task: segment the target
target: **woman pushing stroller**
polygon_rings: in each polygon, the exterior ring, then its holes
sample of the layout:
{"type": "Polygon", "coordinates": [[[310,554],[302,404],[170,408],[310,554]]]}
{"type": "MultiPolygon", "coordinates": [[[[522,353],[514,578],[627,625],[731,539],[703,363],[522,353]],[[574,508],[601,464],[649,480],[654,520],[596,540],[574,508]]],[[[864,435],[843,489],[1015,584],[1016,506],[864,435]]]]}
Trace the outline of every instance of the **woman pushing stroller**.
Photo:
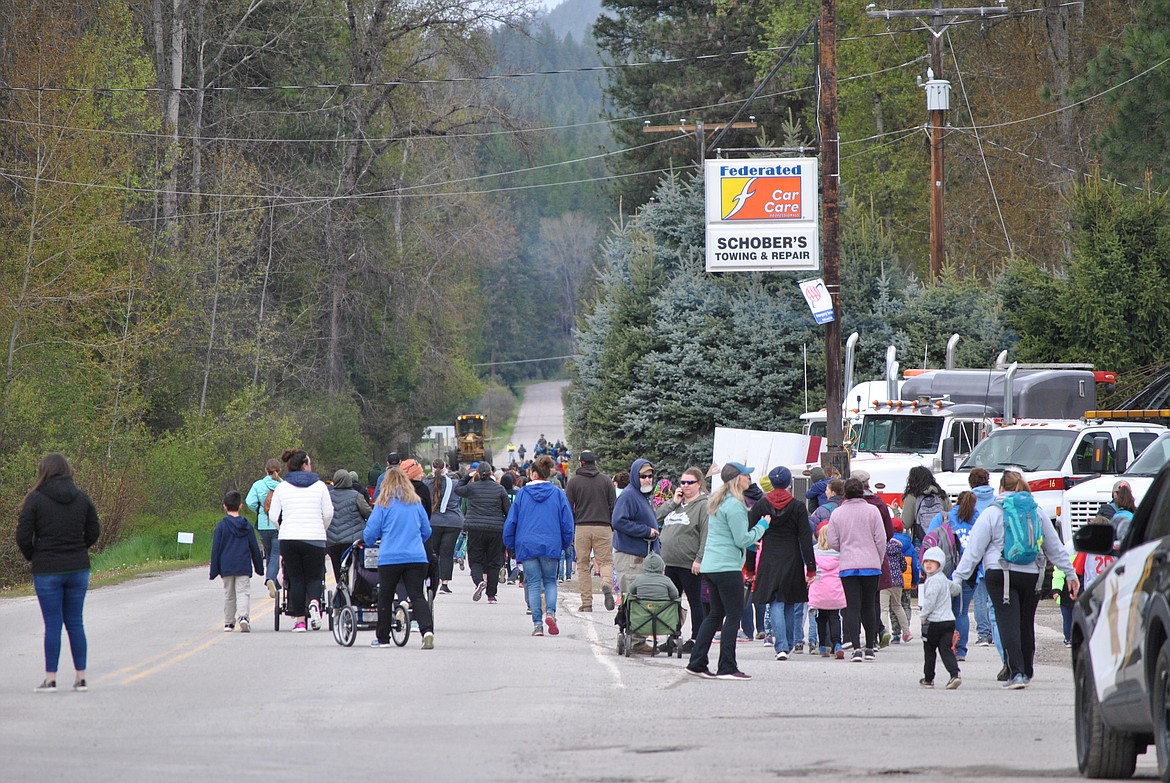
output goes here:
{"type": "Polygon", "coordinates": [[[374,508],[364,529],[363,540],[371,546],[380,540],[378,560],[379,589],[376,637],[371,643],[372,647],[389,647],[396,587],[403,581],[411,604],[411,611],[423,636],[422,649],[433,649],[433,616],[424,592],[424,581],[428,574],[429,560],[425,544],[431,533],[429,516],[411,482],[401,468],[394,466],[388,469],[382,482],[374,508]]]}

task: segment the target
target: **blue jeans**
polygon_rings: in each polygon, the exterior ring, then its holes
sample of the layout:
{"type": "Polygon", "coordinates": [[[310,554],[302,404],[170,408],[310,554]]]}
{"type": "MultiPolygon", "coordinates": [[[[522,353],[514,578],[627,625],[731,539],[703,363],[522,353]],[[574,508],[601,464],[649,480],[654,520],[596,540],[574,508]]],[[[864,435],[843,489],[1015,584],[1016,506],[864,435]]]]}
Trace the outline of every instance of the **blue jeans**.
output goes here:
{"type": "Polygon", "coordinates": [[[985,582],[981,578],[976,587],[974,593],[974,613],[978,637],[983,638],[992,638],[994,631],[994,626],[990,610],[990,603],[985,582]]]}
{"type": "Polygon", "coordinates": [[[955,652],[957,658],[965,658],[967,654],[970,624],[969,610],[975,591],[965,580],[962,584],[962,591],[960,596],[955,596],[952,600],[952,606],[955,616],[955,630],[959,635],[958,641],[955,652]]]}
{"type": "Polygon", "coordinates": [[[542,592],[548,613],[555,615],[557,598],[557,575],[560,558],[530,558],[523,562],[526,598],[534,625],[539,626],[543,623],[542,604],[542,592]]]}
{"type": "Polygon", "coordinates": [[[818,646],[818,630],[815,618],[810,618],[809,615],[807,602],[803,602],[795,604],[796,610],[795,614],[797,626],[796,643],[803,643],[805,639],[805,629],[806,623],[808,628],[808,641],[810,649],[818,646]]]}
{"type": "Polygon", "coordinates": [[[777,653],[784,652],[791,652],[795,644],[797,627],[796,620],[796,609],[799,604],[794,603],[772,602],[770,606],[770,615],[774,633],[774,648],[777,653]]]}
{"type": "Polygon", "coordinates": [[[66,573],[34,575],[34,584],[45,625],[44,647],[45,672],[57,673],[61,646],[62,624],[68,633],[74,668],[78,671],[85,671],[87,663],[87,643],[83,623],[83,606],[89,582],[90,570],[84,570],[66,573]]]}
{"type": "Polygon", "coordinates": [[[259,530],[260,543],[266,559],[265,579],[273,581],[280,590],[279,569],[279,546],[278,529],[259,530]]]}
{"type": "Polygon", "coordinates": [[[575,549],[572,545],[563,551],[561,557],[558,563],[558,579],[563,579],[567,580],[572,578],[573,565],[576,559],[575,549]]]}

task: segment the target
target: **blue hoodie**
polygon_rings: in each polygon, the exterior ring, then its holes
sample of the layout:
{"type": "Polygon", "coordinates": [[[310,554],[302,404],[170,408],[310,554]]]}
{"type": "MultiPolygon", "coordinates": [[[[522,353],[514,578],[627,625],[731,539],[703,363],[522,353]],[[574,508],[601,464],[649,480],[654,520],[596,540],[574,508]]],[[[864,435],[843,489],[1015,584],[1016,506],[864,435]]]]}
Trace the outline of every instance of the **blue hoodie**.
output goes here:
{"type": "Polygon", "coordinates": [[[387,506],[375,505],[364,529],[363,540],[370,546],[379,546],[378,566],[423,563],[430,563],[423,543],[432,535],[428,515],[421,502],[408,505],[393,497],[387,506]]]}
{"type": "Polygon", "coordinates": [[[911,583],[913,587],[918,586],[920,581],[920,566],[917,551],[914,546],[910,535],[904,532],[896,532],[893,537],[902,547],[903,556],[911,558],[908,568],[910,569],[911,577],[911,583]]]}
{"type": "Polygon", "coordinates": [[[521,562],[537,558],[561,558],[562,552],[572,545],[574,538],[574,524],[572,511],[564,491],[549,481],[544,480],[528,483],[518,492],[505,520],[503,535],[505,547],[521,562]]]}
{"type": "Polygon", "coordinates": [[[643,558],[651,551],[660,552],[660,544],[658,538],[653,539],[652,546],[648,547],[651,531],[657,529],[656,517],[650,503],[650,496],[641,492],[638,474],[643,467],[650,464],[648,460],[640,459],[634,461],[630,469],[630,482],[617,497],[612,515],[613,539],[613,550],[643,558]]]}
{"type": "Polygon", "coordinates": [[[264,574],[264,564],[255,533],[250,523],[241,516],[235,516],[228,514],[214,528],[210,565],[210,579],[214,580],[218,576],[241,576],[250,577],[254,567],[256,574],[264,574]]]}
{"type": "Polygon", "coordinates": [[[976,516],[986,508],[994,503],[995,499],[995,491],[990,485],[981,485],[970,490],[976,495],[976,507],[975,505],[976,516]]]}

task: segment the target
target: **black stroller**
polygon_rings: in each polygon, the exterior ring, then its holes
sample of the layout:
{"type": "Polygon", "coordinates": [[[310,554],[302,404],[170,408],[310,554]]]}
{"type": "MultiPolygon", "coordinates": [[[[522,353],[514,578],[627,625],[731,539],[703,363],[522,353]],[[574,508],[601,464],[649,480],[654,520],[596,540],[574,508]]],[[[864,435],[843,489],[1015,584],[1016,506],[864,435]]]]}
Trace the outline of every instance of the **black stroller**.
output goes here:
{"type": "MultiPolygon", "coordinates": [[[[331,623],[335,641],[340,645],[347,647],[354,645],[358,630],[375,630],[378,620],[379,577],[377,569],[378,547],[361,547],[355,543],[344,552],[341,560],[340,579],[332,598],[331,623]]],[[[391,637],[396,646],[403,647],[409,639],[411,619],[407,602],[398,602],[393,609],[393,621],[391,625],[391,637]]]]}

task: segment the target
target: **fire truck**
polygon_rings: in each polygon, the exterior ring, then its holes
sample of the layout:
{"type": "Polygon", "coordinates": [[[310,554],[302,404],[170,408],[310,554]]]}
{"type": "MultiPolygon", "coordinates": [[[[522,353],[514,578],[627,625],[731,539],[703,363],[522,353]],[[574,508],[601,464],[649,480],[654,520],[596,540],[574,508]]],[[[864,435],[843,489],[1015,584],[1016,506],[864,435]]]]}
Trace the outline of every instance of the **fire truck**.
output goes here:
{"type": "MultiPolygon", "coordinates": [[[[967,457],[957,471],[938,473],[936,479],[954,503],[960,491],[969,489],[968,479],[971,468],[982,467],[989,471],[991,487],[996,488],[1004,470],[1011,469],[1022,473],[1037,503],[1057,525],[1063,541],[1070,545],[1074,530],[1068,510],[1069,496],[1081,482],[1100,477],[1091,483],[1106,482],[1111,492],[1112,483],[1128,464],[1138,465],[1142,459],[1134,460],[1160,438],[1170,436],[1165,427],[1151,423],[1110,421],[1083,418],[1078,420],[1025,420],[1001,427],[990,433],[967,457]]],[[[1090,519],[1100,506],[1099,501],[1087,514],[1090,519]]]]}
{"type": "MultiPolygon", "coordinates": [[[[862,410],[852,446],[851,467],[869,472],[871,489],[899,512],[907,475],[911,468],[922,464],[937,474],[964,460],[986,436],[1018,417],[1034,420],[1078,420],[1085,412],[1096,407],[1097,384],[1116,383],[1115,373],[1095,372],[1087,365],[1012,365],[1006,368],[909,371],[897,399],[874,399],[862,410]]],[[[795,476],[807,476],[812,463],[792,467],[795,476]]],[[[896,363],[887,362],[888,370],[896,367],[896,363]]]]}

